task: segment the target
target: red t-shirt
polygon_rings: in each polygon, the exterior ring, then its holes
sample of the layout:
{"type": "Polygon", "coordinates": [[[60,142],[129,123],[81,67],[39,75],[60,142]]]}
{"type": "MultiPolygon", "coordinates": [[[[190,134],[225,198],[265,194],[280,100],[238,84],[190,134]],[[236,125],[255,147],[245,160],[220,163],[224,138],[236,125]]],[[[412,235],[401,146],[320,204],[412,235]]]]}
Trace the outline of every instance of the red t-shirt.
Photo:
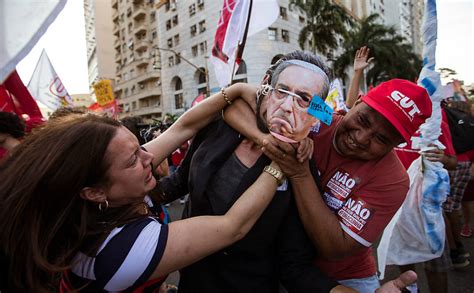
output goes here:
{"type": "Polygon", "coordinates": [[[378,160],[367,161],[348,159],[339,155],[333,145],[334,134],[337,126],[341,121],[343,116],[335,114],[331,126],[323,125],[311,135],[314,141],[314,156],[318,168],[321,174],[321,181],[324,191],[322,196],[329,208],[336,214],[345,233],[366,248],[358,250],[352,255],[341,260],[331,261],[318,257],[316,263],[326,275],[337,280],[368,277],[376,274],[376,265],[370,246],[380,236],[384,229],[405,199],[409,186],[409,179],[405,169],[396,156],[394,150],[378,160]]]}
{"type": "MultiPolygon", "coordinates": [[[[396,147],[395,150],[398,157],[406,169],[408,170],[413,161],[417,159],[420,155],[419,150],[415,150],[411,148],[411,141],[407,143],[405,143],[403,147],[396,147]]],[[[442,121],[441,126],[441,132],[439,140],[446,148],[443,152],[447,155],[456,155],[452,142],[451,134],[449,129],[449,125],[446,122],[442,121]]]]}

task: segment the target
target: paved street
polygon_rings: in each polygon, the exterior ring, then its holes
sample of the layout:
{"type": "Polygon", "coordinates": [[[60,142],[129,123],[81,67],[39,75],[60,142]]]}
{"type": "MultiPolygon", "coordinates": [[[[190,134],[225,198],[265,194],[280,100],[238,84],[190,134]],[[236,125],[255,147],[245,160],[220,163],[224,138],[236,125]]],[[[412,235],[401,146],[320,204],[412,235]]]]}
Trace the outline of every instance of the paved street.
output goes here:
{"type": "MultiPolygon", "coordinates": [[[[449,293],[474,293],[474,264],[471,264],[469,267],[461,271],[451,271],[448,276],[449,288],[449,293]]],[[[419,277],[418,282],[419,289],[421,293],[428,293],[429,291],[423,268],[421,265],[417,265],[417,272],[419,277]]],[[[173,220],[180,219],[181,217],[183,205],[179,205],[179,201],[174,201],[168,209],[171,217],[173,220]]],[[[474,237],[469,238],[463,238],[465,247],[471,254],[471,263],[474,262],[474,237]]],[[[392,279],[399,274],[398,269],[393,266],[389,266],[386,273],[387,277],[386,280],[392,279]]],[[[166,282],[173,284],[177,284],[179,277],[179,273],[172,273],[166,282]]]]}

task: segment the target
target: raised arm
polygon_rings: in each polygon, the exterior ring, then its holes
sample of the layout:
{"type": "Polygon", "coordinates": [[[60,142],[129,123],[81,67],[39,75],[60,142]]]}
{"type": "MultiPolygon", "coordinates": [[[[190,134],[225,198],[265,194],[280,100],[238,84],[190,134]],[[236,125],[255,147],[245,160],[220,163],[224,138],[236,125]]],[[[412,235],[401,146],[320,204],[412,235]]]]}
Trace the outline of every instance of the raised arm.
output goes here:
{"type": "Polygon", "coordinates": [[[167,130],[158,137],[145,145],[145,148],[155,156],[153,163],[156,166],[164,160],[169,154],[175,150],[184,142],[192,137],[201,129],[213,120],[218,113],[231,102],[241,96],[239,85],[235,84],[225,89],[224,94],[221,92],[214,94],[186,112],[167,130]]]}
{"type": "MultiPolygon", "coordinates": [[[[277,180],[267,172],[263,172],[254,184],[250,186],[234,204],[228,212],[222,216],[201,216],[178,221],[169,224],[169,232],[168,239],[162,259],[151,278],[160,277],[191,264],[243,238],[263,212],[275,194],[277,186],[277,180]]],[[[279,169],[277,165],[272,162],[271,167],[279,169]]]]}
{"type": "Polygon", "coordinates": [[[346,101],[346,105],[348,108],[352,108],[358,98],[360,81],[362,78],[364,69],[368,67],[374,58],[368,58],[370,51],[370,49],[365,46],[356,51],[354,59],[354,70],[352,79],[350,84],[346,101]]]}

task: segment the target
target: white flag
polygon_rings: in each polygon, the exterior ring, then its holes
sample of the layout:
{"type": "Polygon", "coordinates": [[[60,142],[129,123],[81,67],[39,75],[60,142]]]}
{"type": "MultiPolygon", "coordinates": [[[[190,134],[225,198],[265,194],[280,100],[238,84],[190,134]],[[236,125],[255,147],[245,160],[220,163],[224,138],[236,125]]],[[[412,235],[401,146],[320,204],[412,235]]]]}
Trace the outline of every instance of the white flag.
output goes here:
{"type": "Polygon", "coordinates": [[[47,55],[45,50],[43,50],[30,81],[28,85],[28,89],[35,100],[39,101],[49,108],[55,110],[60,107],[72,106],[73,102],[67,91],[61,81],[54,69],[47,55]]]}
{"type": "Polygon", "coordinates": [[[245,30],[248,20],[249,10],[252,9],[247,36],[254,34],[270,25],[277,19],[279,12],[279,6],[276,0],[256,0],[252,1],[252,6],[250,0],[224,0],[223,6],[219,20],[216,32],[210,60],[213,65],[217,80],[220,87],[224,87],[231,83],[231,79],[240,64],[240,58],[237,54],[238,46],[244,42],[245,30]]]}
{"type": "Polygon", "coordinates": [[[0,4],[0,84],[4,81],[15,68],[18,63],[27,55],[57,16],[66,4],[66,0],[2,0],[0,4]]]}

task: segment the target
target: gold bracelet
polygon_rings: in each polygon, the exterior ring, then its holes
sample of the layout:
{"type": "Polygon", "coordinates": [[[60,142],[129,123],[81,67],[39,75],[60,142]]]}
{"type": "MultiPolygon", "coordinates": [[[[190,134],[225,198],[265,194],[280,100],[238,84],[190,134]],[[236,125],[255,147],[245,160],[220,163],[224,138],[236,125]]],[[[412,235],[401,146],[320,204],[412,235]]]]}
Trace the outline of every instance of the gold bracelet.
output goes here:
{"type": "Polygon", "coordinates": [[[229,99],[225,91],[225,88],[221,88],[221,93],[224,99],[228,105],[232,105],[232,101],[229,99]]]}
{"type": "Polygon", "coordinates": [[[284,183],[285,178],[284,173],[269,165],[267,165],[266,167],[265,165],[264,171],[272,176],[276,179],[277,183],[278,187],[279,186],[284,183]]]}

